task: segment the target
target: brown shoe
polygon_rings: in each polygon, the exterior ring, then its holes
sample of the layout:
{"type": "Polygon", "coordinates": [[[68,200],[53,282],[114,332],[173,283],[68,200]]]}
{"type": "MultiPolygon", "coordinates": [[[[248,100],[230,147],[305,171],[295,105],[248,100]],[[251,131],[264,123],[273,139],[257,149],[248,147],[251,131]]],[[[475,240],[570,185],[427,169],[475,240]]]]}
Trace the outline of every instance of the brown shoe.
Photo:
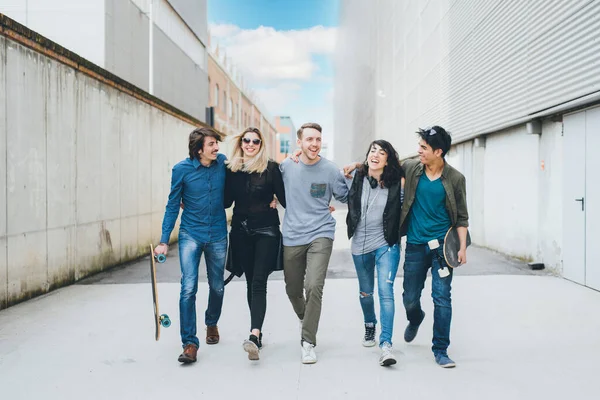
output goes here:
{"type": "Polygon", "coordinates": [[[189,344],[185,346],[183,353],[179,356],[178,361],[185,364],[192,363],[197,361],[197,353],[198,349],[195,345],[191,344],[189,344]]]}
{"type": "Polygon", "coordinates": [[[219,343],[219,339],[220,339],[219,335],[218,328],[217,326],[207,326],[207,330],[206,343],[210,345],[219,343]]]}

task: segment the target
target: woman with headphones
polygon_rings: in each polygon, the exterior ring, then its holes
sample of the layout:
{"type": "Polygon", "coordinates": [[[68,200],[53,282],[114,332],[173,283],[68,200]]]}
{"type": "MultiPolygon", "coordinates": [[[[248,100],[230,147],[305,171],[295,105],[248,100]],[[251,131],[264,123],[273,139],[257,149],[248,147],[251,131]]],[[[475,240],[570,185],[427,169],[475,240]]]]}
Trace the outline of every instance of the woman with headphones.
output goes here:
{"type": "Polygon", "coordinates": [[[395,307],[393,287],[400,260],[399,229],[399,222],[403,198],[404,174],[396,151],[390,143],[384,140],[375,140],[370,144],[364,163],[352,172],[352,178],[346,178],[349,188],[347,221],[348,235],[351,239],[351,250],[359,284],[360,302],[364,316],[365,334],[362,345],[369,348],[376,344],[375,337],[377,320],[374,304],[375,269],[377,272],[377,284],[380,306],[381,332],[379,338],[379,345],[381,349],[380,365],[387,366],[395,364],[396,360],[393,353],[392,340],[395,307]]]}

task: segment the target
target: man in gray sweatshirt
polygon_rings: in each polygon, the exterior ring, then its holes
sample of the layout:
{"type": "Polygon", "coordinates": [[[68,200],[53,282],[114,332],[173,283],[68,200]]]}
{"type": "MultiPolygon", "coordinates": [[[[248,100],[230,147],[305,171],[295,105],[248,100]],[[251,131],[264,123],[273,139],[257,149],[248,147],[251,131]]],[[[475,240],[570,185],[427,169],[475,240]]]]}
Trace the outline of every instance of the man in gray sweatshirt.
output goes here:
{"type": "Polygon", "coordinates": [[[348,190],[343,174],[334,163],[319,156],[321,148],[321,127],[315,123],[305,123],[297,132],[297,143],[302,152],[297,163],[290,159],[284,160],[280,165],[286,192],[286,209],[283,226],[284,264],[284,274],[287,294],[302,326],[301,340],[302,352],[302,363],[309,364],[315,363],[317,359],[314,349],[321,311],[323,289],[333,244],[336,222],[329,209],[332,196],[343,203],[347,201],[348,190]]]}

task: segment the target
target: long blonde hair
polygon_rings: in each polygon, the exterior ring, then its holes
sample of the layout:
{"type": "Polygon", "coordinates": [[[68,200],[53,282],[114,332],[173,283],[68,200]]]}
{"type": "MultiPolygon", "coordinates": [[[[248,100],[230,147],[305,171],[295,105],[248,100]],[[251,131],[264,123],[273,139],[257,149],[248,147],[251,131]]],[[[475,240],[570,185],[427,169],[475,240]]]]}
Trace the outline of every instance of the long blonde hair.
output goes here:
{"type": "Polygon", "coordinates": [[[268,153],[266,149],[266,143],[262,134],[257,128],[250,127],[245,129],[242,133],[234,137],[233,142],[234,147],[230,158],[227,162],[229,169],[233,172],[241,171],[251,173],[262,173],[267,169],[268,163],[268,153]],[[245,134],[250,132],[256,133],[261,141],[260,148],[256,155],[249,159],[245,159],[242,147],[242,140],[245,134]]]}

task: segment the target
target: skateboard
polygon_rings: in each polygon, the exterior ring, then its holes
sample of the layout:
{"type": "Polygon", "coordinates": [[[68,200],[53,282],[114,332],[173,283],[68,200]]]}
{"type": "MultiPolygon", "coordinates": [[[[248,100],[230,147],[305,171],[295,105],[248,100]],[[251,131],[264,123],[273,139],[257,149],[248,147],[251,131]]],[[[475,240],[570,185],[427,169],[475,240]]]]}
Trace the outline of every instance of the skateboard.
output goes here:
{"type": "Polygon", "coordinates": [[[159,313],[159,306],[157,289],[156,270],[156,266],[155,262],[164,263],[167,257],[163,254],[159,254],[155,255],[154,250],[152,244],[150,244],[150,271],[152,286],[153,304],[154,308],[155,324],[155,340],[158,341],[160,337],[160,326],[167,328],[171,325],[171,321],[168,315],[159,313]]]}
{"type": "MultiPolygon", "coordinates": [[[[460,249],[460,242],[457,230],[455,227],[451,227],[447,232],[444,239],[444,243],[443,248],[444,258],[449,267],[455,268],[459,266],[460,264],[458,260],[458,252],[460,249]]],[[[471,239],[470,234],[467,230],[467,248],[471,243],[471,239]]]]}

